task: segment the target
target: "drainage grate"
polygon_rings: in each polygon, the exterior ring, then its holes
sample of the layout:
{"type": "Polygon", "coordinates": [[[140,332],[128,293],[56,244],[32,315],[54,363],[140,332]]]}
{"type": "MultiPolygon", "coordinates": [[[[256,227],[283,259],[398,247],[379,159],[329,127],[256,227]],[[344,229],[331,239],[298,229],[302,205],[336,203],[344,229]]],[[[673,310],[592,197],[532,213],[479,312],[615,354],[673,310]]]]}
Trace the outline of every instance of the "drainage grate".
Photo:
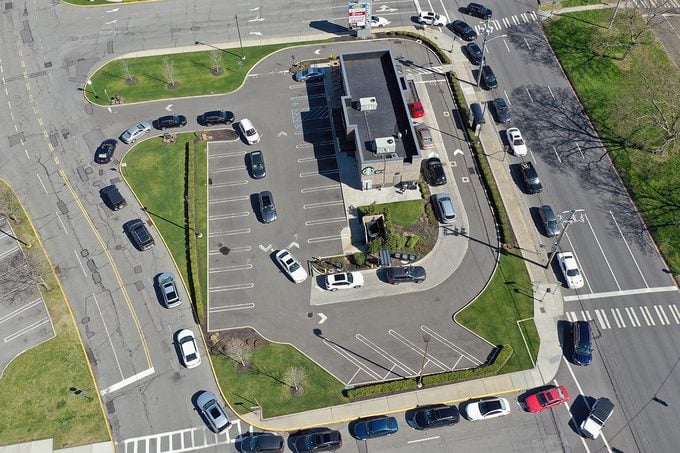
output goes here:
{"type": "Polygon", "coordinates": [[[475,167],[468,167],[468,173],[472,175],[476,175],[477,173],[475,167]]]}

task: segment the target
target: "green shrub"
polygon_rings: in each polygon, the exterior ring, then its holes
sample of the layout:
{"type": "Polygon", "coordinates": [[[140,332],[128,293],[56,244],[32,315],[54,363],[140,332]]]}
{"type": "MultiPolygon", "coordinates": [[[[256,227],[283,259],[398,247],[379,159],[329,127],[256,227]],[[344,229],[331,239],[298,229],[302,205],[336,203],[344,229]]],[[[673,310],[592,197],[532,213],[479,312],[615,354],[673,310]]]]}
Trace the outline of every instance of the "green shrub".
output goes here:
{"type": "Polygon", "coordinates": [[[371,255],[378,256],[378,255],[380,251],[383,247],[384,240],[381,238],[376,238],[369,243],[368,251],[371,255]]]}
{"type": "Polygon", "coordinates": [[[420,239],[420,237],[419,236],[414,234],[415,235],[410,236],[407,241],[406,243],[406,247],[411,249],[415,248],[416,245],[420,239]]]}
{"type": "Polygon", "coordinates": [[[359,253],[355,253],[353,256],[353,260],[355,265],[359,266],[363,266],[366,264],[366,260],[367,258],[365,253],[361,252],[359,253]]]}
{"type": "Polygon", "coordinates": [[[384,247],[391,251],[399,251],[404,249],[406,245],[407,239],[406,237],[400,234],[391,231],[386,242],[385,240],[384,247]]]}

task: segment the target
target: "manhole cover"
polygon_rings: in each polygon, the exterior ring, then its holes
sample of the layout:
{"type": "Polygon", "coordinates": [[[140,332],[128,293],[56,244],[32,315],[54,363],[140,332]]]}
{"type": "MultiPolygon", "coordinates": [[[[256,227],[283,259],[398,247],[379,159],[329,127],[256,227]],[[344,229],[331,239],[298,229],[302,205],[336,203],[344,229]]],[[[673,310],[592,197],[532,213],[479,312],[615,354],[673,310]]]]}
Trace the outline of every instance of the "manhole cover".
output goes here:
{"type": "Polygon", "coordinates": [[[309,312],[307,315],[308,318],[312,318],[313,317],[313,313],[309,312]]]}
{"type": "Polygon", "coordinates": [[[219,248],[219,252],[224,255],[228,255],[230,251],[230,248],[229,248],[225,246],[219,248]]]}

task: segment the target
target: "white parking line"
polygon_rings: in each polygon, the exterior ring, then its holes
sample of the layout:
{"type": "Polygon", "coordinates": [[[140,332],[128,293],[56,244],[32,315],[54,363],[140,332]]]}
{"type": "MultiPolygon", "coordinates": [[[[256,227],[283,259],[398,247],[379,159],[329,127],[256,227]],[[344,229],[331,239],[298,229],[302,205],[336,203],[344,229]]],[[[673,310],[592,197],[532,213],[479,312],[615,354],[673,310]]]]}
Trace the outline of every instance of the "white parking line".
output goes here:
{"type": "Polygon", "coordinates": [[[346,222],[346,218],[344,217],[340,217],[336,218],[326,219],[316,220],[306,221],[305,224],[307,226],[311,226],[325,224],[331,223],[346,222]]]}
{"type": "Polygon", "coordinates": [[[248,184],[248,180],[240,180],[242,181],[230,182],[218,183],[214,183],[208,186],[210,188],[233,187],[232,186],[244,185],[248,184]]]}
{"type": "MultiPolygon", "coordinates": [[[[243,247],[239,247],[229,248],[229,253],[246,252],[250,251],[252,248],[249,246],[245,246],[243,247]]],[[[222,251],[219,249],[215,249],[217,250],[211,250],[209,251],[209,255],[223,255],[222,251]]]]}
{"type": "Polygon", "coordinates": [[[303,209],[310,209],[326,207],[331,206],[335,206],[344,205],[344,201],[342,200],[335,200],[337,201],[332,201],[315,203],[305,204],[303,205],[303,209]]]}
{"type": "Polygon", "coordinates": [[[220,153],[210,154],[209,152],[208,159],[210,159],[228,157],[237,157],[237,156],[241,157],[245,156],[246,152],[244,151],[239,151],[237,152],[220,153]]]}
{"type": "Polygon", "coordinates": [[[232,167],[228,167],[217,169],[211,169],[210,172],[212,174],[222,173],[236,171],[242,171],[246,169],[246,167],[242,165],[240,166],[232,167]]]}
{"type": "Polygon", "coordinates": [[[245,228],[247,229],[234,230],[219,232],[210,232],[208,236],[211,237],[216,237],[234,235],[242,234],[246,234],[251,232],[251,228],[245,228]]]}
{"type": "Polygon", "coordinates": [[[250,197],[246,196],[236,196],[238,197],[217,198],[216,198],[209,200],[209,204],[222,203],[237,201],[248,201],[250,197]]]}
{"type": "Polygon", "coordinates": [[[317,171],[311,172],[303,172],[299,174],[300,179],[301,178],[317,176],[319,175],[322,176],[337,174],[339,173],[339,169],[334,169],[332,170],[317,171]]]}
{"type": "MultiPolygon", "coordinates": [[[[18,245],[16,245],[10,249],[0,254],[0,259],[1,259],[8,255],[12,254],[20,249],[18,245]]],[[[3,235],[0,238],[7,238],[7,240],[12,240],[9,236],[3,235]]]]}
{"type": "Polygon", "coordinates": [[[638,317],[633,308],[630,308],[626,307],[625,310],[628,315],[629,318],[633,327],[637,327],[641,326],[641,324],[638,317]]]}
{"type": "Polygon", "coordinates": [[[0,324],[23,312],[24,311],[29,309],[41,303],[43,299],[39,298],[38,298],[23,306],[7,314],[0,318],[0,324]]]}
{"type": "MultiPolygon", "coordinates": [[[[387,332],[394,338],[425,359],[425,353],[424,349],[418,346],[394,330],[391,329],[387,332]]],[[[448,366],[440,360],[435,358],[432,354],[428,354],[427,359],[433,363],[443,371],[449,371],[454,369],[448,366]]]]}
{"type": "Polygon", "coordinates": [[[4,338],[4,342],[7,343],[14,340],[19,337],[51,321],[47,318],[44,318],[35,322],[11,334],[4,338]]]}
{"type": "MultiPolygon", "coordinates": [[[[325,346],[326,345],[347,360],[359,369],[367,374],[375,380],[380,380],[381,376],[376,372],[361,362],[348,352],[326,339],[323,340],[325,346]]],[[[356,372],[355,374],[352,379],[356,376],[356,372]]],[[[351,379],[348,383],[351,383],[351,379]]]]}
{"type": "Polygon", "coordinates": [[[213,307],[209,308],[210,313],[216,313],[228,311],[247,309],[251,309],[255,307],[255,303],[251,303],[231,304],[233,305],[213,307]]]}
{"type": "Polygon", "coordinates": [[[301,158],[297,160],[298,163],[311,162],[326,160],[331,160],[335,159],[335,154],[333,151],[332,153],[325,155],[313,156],[309,157],[301,158]]]}
{"type": "Polygon", "coordinates": [[[213,287],[209,288],[209,292],[220,292],[240,290],[250,289],[254,287],[254,283],[247,283],[249,284],[244,284],[226,285],[213,287]]]}
{"type": "Polygon", "coordinates": [[[394,364],[398,366],[404,371],[415,376],[416,372],[380,347],[375,344],[362,335],[360,334],[356,334],[356,339],[363,343],[363,344],[394,364]]]}
{"type": "Polygon", "coordinates": [[[426,441],[438,439],[441,437],[439,436],[432,436],[434,437],[430,437],[426,438],[407,441],[408,444],[417,443],[426,441]]]}
{"type": "Polygon", "coordinates": [[[481,365],[483,362],[477,358],[438,333],[426,326],[421,326],[421,330],[437,340],[449,348],[457,352],[472,362],[481,365]]]}
{"type": "Polygon", "coordinates": [[[531,102],[534,103],[534,101],[527,87],[525,87],[525,89],[527,93],[527,95],[528,95],[531,102]]]}
{"type": "Polygon", "coordinates": [[[251,215],[251,213],[247,211],[245,212],[241,212],[230,214],[225,214],[210,216],[208,218],[209,221],[223,220],[227,219],[243,217],[247,217],[247,216],[251,215]]]}
{"type": "Polygon", "coordinates": [[[217,273],[235,271],[244,270],[248,270],[253,268],[253,264],[247,264],[243,265],[238,265],[228,266],[216,268],[210,268],[209,273],[217,273]]]}
{"type": "Polygon", "coordinates": [[[582,151],[581,148],[577,142],[575,142],[577,149],[578,147],[579,152],[581,155],[584,160],[585,158],[585,156],[582,151]]]}
{"type": "Polygon", "coordinates": [[[663,309],[663,306],[660,306],[654,305],[654,309],[656,312],[661,324],[664,325],[668,325],[669,321],[663,309]]]}
{"type": "Polygon", "coordinates": [[[350,238],[350,235],[338,235],[334,236],[329,236],[319,237],[309,238],[306,243],[312,244],[314,243],[325,242],[350,238]]]}
{"type": "Polygon", "coordinates": [[[305,188],[301,189],[301,193],[309,193],[318,191],[331,190],[338,190],[341,188],[339,184],[331,184],[333,185],[305,188]]]}

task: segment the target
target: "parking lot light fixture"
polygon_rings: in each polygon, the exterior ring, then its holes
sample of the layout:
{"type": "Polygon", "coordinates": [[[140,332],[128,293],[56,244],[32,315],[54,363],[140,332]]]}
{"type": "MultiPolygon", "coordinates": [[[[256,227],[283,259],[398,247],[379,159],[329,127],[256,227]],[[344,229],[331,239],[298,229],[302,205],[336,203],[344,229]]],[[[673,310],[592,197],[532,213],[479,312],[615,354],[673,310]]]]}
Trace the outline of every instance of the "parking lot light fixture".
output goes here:
{"type": "Polygon", "coordinates": [[[241,52],[241,59],[244,60],[246,59],[243,49],[242,40],[240,32],[240,29],[237,15],[234,15],[235,18],[237,30],[239,41],[240,48],[241,52]]]}
{"type": "Polygon", "coordinates": [[[487,42],[490,42],[498,38],[503,38],[508,36],[507,34],[496,36],[490,39],[488,37],[490,33],[488,25],[488,19],[484,26],[484,31],[483,29],[484,38],[482,47],[481,60],[479,71],[477,79],[477,86],[479,87],[481,83],[482,72],[482,68],[484,65],[484,60],[486,49],[487,42]]]}
{"type": "Polygon", "coordinates": [[[423,340],[425,343],[425,348],[423,356],[423,360],[421,366],[417,380],[417,388],[421,389],[423,385],[422,382],[422,376],[427,357],[428,351],[429,341],[430,343],[431,338],[429,334],[425,334],[424,336],[423,334],[423,340]]]}

